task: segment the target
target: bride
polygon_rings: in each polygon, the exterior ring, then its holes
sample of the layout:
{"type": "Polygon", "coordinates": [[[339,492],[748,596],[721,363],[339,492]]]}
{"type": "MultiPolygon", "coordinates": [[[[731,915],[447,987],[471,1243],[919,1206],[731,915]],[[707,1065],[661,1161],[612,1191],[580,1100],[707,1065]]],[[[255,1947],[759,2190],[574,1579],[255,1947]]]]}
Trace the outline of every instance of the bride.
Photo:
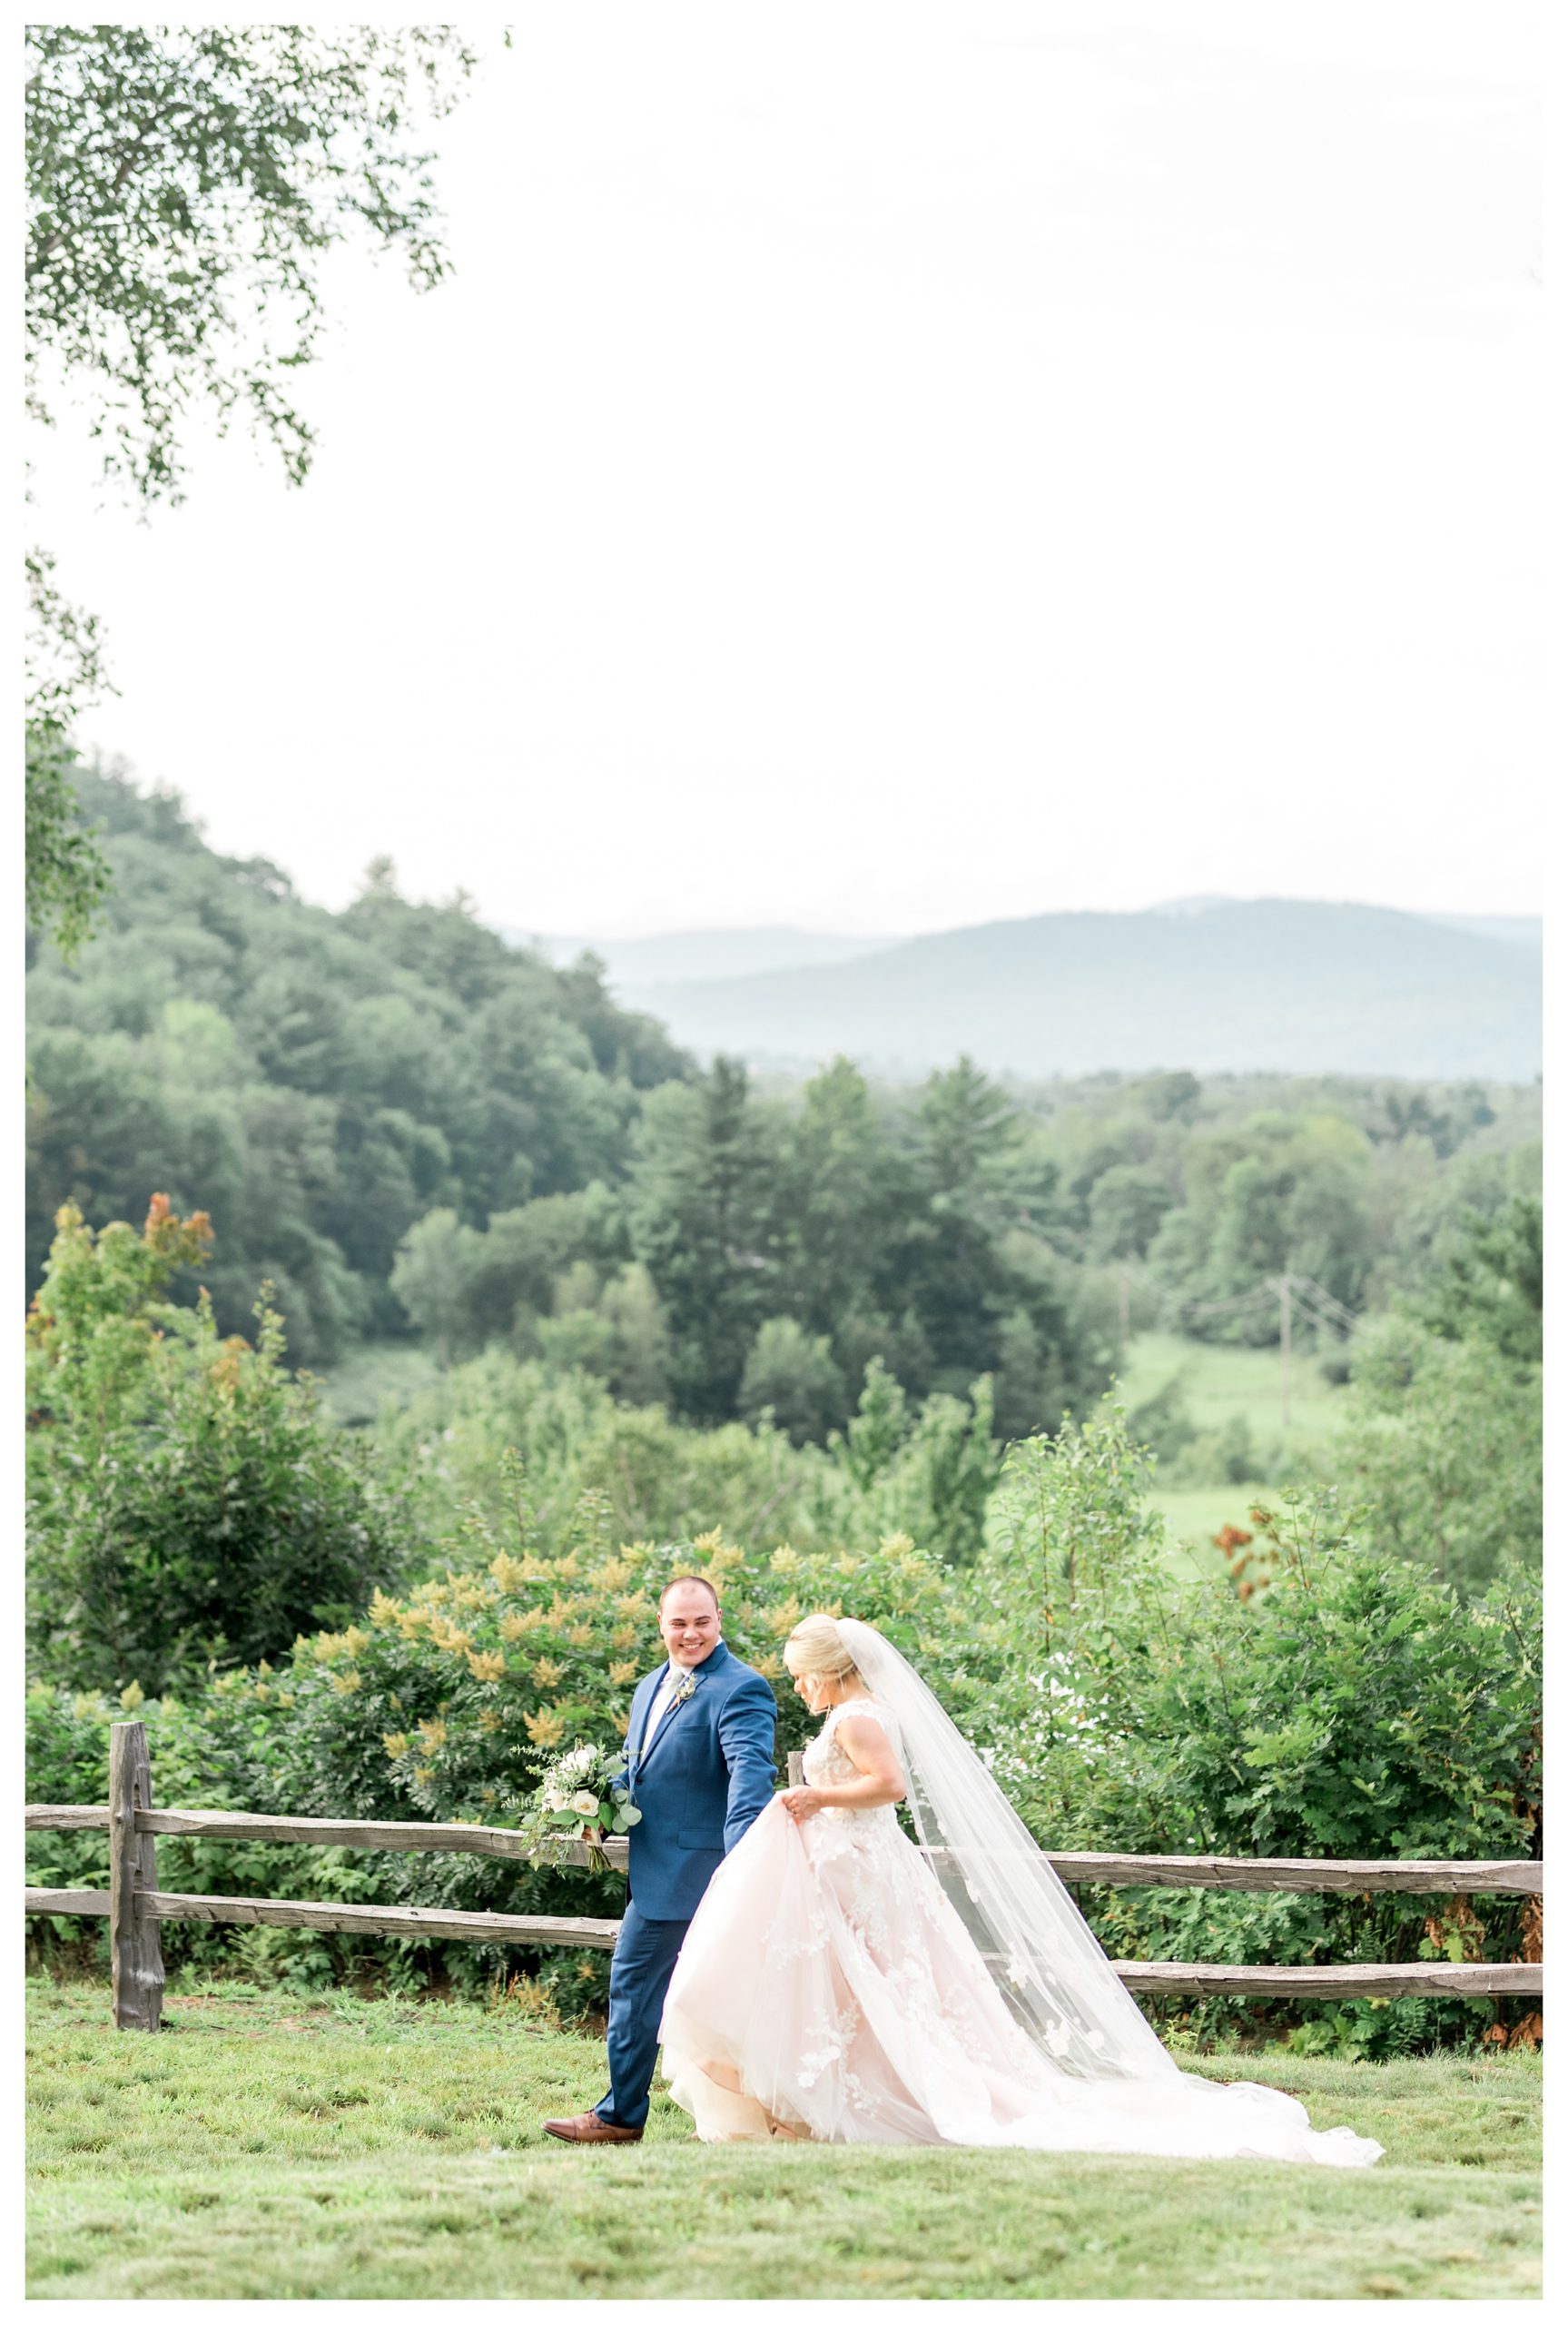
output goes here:
{"type": "Polygon", "coordinates": [[[981,2145],[1366,2165],[1384,2151],[1346,2128],[1315,2132],[1296,2099],[1258,2084],[1219,2085],[1178,2069],[1122,1985],[1056,1874],[979,1759],[900,1651],[867,1624],[814,1614],[797,1625],[784,1651],[797,1692],[823,1722],[804,1757],[804,1784],[775,1797],[716,1871],[689,1928],[669,1987],[660,2032],[672,2094],[705,2141],[794,2139],[839,2142],[981,2145]],[[899,1828],[896,1804],[907,1797],[925,1855],[899,1828]]]}

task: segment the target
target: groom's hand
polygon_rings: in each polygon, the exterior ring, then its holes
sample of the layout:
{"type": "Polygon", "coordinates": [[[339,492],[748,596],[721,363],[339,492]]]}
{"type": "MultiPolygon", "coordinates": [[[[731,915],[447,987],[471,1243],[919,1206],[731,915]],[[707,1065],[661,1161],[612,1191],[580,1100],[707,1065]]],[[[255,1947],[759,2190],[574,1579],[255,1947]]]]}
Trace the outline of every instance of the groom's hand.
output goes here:
{"type": "Polygon", "coordinates": [[[828,1806],[828,1801],[821,1792],[810,1786],[790,1787],[779,1795],[787,1814],[797,1822],[819,1812],[828,1806]]]}

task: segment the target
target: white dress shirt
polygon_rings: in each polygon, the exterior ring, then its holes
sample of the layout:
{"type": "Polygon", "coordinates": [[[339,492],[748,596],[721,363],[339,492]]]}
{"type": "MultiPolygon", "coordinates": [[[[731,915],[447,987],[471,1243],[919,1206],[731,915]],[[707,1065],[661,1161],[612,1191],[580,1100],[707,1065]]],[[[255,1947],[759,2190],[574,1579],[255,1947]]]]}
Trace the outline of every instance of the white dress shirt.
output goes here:
{"type": "Polygon", "coordinates": [[[667,1710],[685,1673],[677,1670],[672,1662],[666,1668],[666,1676],[652,1708],[644,1732],[640,1750],[646,1752],[661,1719],[667,1710]]]}

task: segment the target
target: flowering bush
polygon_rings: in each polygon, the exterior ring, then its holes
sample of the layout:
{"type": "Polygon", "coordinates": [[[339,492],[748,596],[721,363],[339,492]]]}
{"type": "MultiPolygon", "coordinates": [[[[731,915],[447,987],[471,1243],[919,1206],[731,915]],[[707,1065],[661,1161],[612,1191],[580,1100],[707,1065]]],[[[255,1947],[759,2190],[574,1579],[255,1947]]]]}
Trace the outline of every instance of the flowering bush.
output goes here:
{"type": "MultiPolygon", "coordinates": [[[[971,1620],[952,1571],[900,1535],[868,1551],[746,1550],[717,1531],[679,1543],[611,1545],[602,1496],[586,1495],[556,1542],[543,1543],[525,1509],[468,1514],[464,1564],[399,1598],[377,1590],[362,1621],[301,1637],[277,1667],[214,1674],[188,1705],[158,1708],[149,1736],[157,1802],[357,1818],[500,1823],[545,1755],[570,1743],[609,1757],[622,1747],[636,1682],[665,1657],[656,1612],[663,1583],[683,1571],[705,1576],[720,1595],[726,1643],[772,1682],[779,1703],[779,1771],[814,1727],[783,1667],[782,1642],[806,1611],[851,1612],[883,1628],[914,1658],[959,1717],[978,1703],[1001,1647],[1001,1628],[971,1620]]],[[[625,1903],[620,1875],[461,1855],[303,1850],[199,1844],[203,1889],[528,1913],[615,1915],[625,1903]]],[[[516,1949],[456,1945],[407,1949],[391,1943],[270,1933],[272,1958],[311,1960],[322,1979],[347,1977],[371,1959],[474,1985],[518,1964],[516,1949]]],[[[106,1798],[108,1701],[79,1719],[62,1697],[39,1696],[30,1798],[106,1798]]],[[[579,2006],[601,1999],[608,1957],[575,1955],[546,1964],[545,1978],[579,2006]]],[[[159,1843],[160,1883],[182,1887],[191,1844],[159,1843]]],[[[163,1934],[170,1959],[183,1957],[186,1925],[169,1923],[163,1934]]]]}

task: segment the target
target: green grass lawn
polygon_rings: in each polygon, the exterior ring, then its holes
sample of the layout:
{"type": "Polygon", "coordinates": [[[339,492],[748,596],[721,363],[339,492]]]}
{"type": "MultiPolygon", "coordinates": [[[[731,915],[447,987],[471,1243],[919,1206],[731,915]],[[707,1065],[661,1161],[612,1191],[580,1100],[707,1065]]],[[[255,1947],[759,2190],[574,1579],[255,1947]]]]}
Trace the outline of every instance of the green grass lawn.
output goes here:
{"type": "Polygon", "coordinates": [[[1276,2083],[1298,2093],[1318,2127],[1346,2121],[1389,2151],[1371,2172],[965,2151],[704,2148],[662,2099],[640,2148],[573,2152],[542,2137],[540,2117],[592,2104],[605,2085],[602,2048],[505,2007],[285,1995],[232,1984],[172,1997],[158,2037],[115,2033],[104,1986],[29,1982],[30,2294],[41,2298],[1537,2298],[1541,2210],[1538,2060],[1444,2057],[1369,2067],[1270,2053],[1195,2062],[1206,2074],[1276,2083]]]}

